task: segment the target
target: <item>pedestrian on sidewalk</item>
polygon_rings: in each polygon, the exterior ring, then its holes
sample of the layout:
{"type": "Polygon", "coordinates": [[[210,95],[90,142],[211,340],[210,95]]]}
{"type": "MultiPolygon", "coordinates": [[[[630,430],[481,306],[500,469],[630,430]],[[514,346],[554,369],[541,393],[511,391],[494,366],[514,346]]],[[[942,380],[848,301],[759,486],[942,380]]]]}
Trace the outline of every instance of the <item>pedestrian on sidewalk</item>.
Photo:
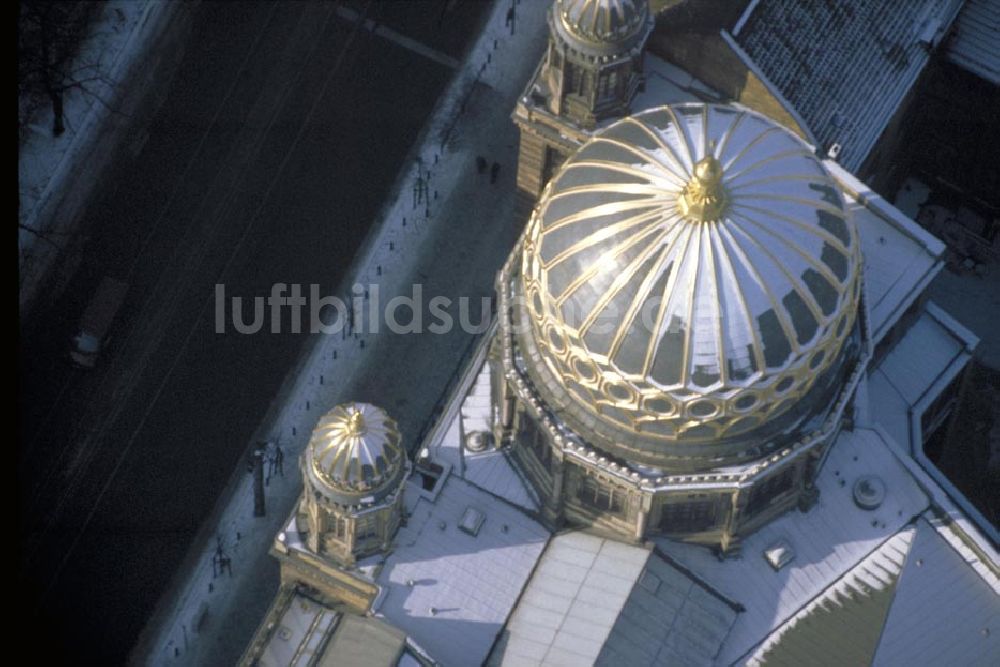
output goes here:
{"type": "Polygon", "coordinates": [[[495,184],[497,180],[500,168],[500,164],[498,162],[494,161],[491,168],[490,173],[490,183],[495,184]]]}
{"type": "Polygon", "coordinates": [[[413,187],[413,206],[415,209],[417,205],[423,202],[423,198],[426,188],[423,177],[418,175],[413,187]]]}
{"type": "Polygon", "coordinates": [[[487,168],[487,161],[482,155],[477,155],[476,159],[477,173],[481,175],[485,173],[487,168]]]}

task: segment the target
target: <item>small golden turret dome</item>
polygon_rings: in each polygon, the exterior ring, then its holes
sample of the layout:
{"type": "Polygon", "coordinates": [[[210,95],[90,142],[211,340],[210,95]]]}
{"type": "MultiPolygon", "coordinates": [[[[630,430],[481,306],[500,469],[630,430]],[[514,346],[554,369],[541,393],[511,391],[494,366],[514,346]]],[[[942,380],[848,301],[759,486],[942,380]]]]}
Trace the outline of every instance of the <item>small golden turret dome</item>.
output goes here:
{"type": "Polygon", "coordinates": [[[324,490],[352,494],[366,494],[377,490],[396,479],[405,463],[405,456],[397,426],[384,410],[366,403],[351,403],[336,406],[320,420],[313,432],[307,451],[308,476],[321,484],[324,490]]]}

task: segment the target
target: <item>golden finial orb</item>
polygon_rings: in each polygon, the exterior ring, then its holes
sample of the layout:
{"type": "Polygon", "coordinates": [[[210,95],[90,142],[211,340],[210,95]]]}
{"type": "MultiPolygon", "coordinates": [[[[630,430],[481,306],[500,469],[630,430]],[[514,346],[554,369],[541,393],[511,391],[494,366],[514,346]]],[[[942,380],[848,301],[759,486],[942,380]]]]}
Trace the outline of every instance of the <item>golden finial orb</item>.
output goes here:
{"type": "Polygon", "coordinates": [[[359,437],[365,434],[367,430],[367,425],[363,415],[360,411],[358,412],[354,412],[350,417],[345,430],[345,435],[348,437],[359,437]]]}
{"type": "Polygon", "coordinates": [[[683,217],[691,221],[706,222],[716,221],[720,218],[728,203],[728,195],[722,183],[723,169],[721,163],[710,153],[695,164],[692,177],[682,190],[677,200],[678,208],[683,217]]]}

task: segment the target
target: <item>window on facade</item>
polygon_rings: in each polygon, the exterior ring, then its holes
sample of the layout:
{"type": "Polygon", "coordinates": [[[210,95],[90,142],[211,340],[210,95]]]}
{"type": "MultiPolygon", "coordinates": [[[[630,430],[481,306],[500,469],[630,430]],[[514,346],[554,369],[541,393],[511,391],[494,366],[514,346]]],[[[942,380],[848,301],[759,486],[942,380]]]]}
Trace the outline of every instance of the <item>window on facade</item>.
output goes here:
{"type": "Polygon", "coordinates": [[[540,431],[536,430],[531,441],[531,446],[534,453],[539,462],[548,470],[551,460],[552,453],[548,441],[540,431]]]}
{"type": "Polygon", "coordinates": [[[603,99],[613,98],[618,92],[620,77],[618,71],[613,71],[601,77],[599,83],[598,96],[603,99]]]}
{"type": "Polygon", "coordinates": [[[369,516],[365,517],[359,517],[356,521],[356,540],[360,542],[367,539],[372,538],[377,536],[377,519],[373,516],[369,516]]]}
{"type": "Polygon", "coordinates": [[[719,505],[718,498],[707,494],[702,494],[689,497],[687,502],[670,503],[662,507],[659,525],[660,530],[666,533],[701,532],[710,529],[716,525],[719,505]]]}
{"type": "Polygon", "coordinates": [[[795,470],[794,466],[789,466],[779,473],[757,483],[751,491],[746,510],[749,515],[755,514],[769,505],[772,499],[790,490],[794,484],[795,476],[795,470]]]}
{"type": "Polygon", "coordinates": [[[334,524],[334,534],[339,538],[343,538],[346,533],[346,520],[342,517],[335,519],[334,524]]]}
{"type": "Polygon", "coordinates": [[[614,488],[603,484],[595,478],[586,475],[582,480],[577,495],[578,499],[587,507],[603,511],[621,512],[623,497],[621,492],[616,492],[614,488]]]}
{"type": "Polygon", "coordinates": [[[582,93],[583,69],[567,61],[565,68],[566,94],[578,94],[582,93]]]}
{"type": "Polygon", "coordinates": [[[518,435],[519,441],[531,451],[536,459],[544,467],[548,469],[551,458],[551,450],[545,437],[534,421],[526,416],[522,416],[518,435]]]}

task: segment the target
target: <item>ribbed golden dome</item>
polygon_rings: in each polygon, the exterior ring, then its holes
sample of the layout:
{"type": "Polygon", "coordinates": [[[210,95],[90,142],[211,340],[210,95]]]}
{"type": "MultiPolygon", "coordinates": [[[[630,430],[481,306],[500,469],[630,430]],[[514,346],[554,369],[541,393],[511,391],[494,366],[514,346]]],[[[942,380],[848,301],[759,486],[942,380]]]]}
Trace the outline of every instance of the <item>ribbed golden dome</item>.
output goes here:
{"type": "Polygon", "coordinates": [[[550,19],[550,26],[558,36],[576,50],[593,55],[609,56],[624,53],[635,46],[652,28],[652,19],[647,0],[555,0],[550,19]]]}
{"type": "Polygon", "coordinates": [[[762,115],[728,106],[696,104],[657,108],[617,122],[599,132],[568,161],[546,189],[526,232],[521,270],[533,340],[549,370],[578,406],[626,431],[667,441],[709,442],[744,433],[784,413],[808,392],[815,379],[834,364],[855,319],[860,290],[861,259],[857,232],[833,180],[802,140],[762,115]]]}
{"type": "Polygon", "coordinates": [[[396,423],[381,408],[365,403],[351,403],[336,406],[322,418],[314,429],[307,450],[307,464],[309,476],[334,491],[349,493],[364,493],[372,491],[397,478],[404,464],[405,457],[396,423]]]}

